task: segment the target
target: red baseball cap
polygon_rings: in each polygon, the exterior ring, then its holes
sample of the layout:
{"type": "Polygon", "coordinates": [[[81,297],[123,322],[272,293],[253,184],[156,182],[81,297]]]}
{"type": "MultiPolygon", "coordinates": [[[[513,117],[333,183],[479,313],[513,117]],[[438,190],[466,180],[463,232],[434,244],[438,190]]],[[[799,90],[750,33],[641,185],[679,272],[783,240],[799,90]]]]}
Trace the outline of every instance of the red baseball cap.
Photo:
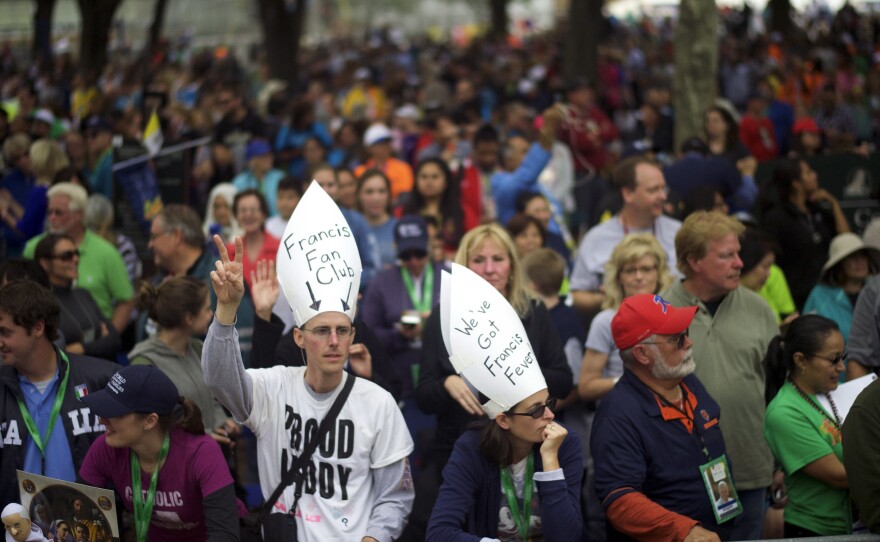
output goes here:
{"type": "Polygon", "coordinates": [[[679,308],[674,307],[660,296],[652,294],[640,294],[625,298],[611,322],[611,328],[613,339],[619,350],[627,350],[653,334],[672,335],[680,333],[689,327],[694,317],[698,307],[694,306],[679,308]]]}
{"type": "Polygon", "coordinates": [[[794,124],[792,130],[795,135],[797,135],[804,132],[808,132],[816,134],[820,134],[820,130],[815,120],[809,117],[799,118],[794,124]]]}

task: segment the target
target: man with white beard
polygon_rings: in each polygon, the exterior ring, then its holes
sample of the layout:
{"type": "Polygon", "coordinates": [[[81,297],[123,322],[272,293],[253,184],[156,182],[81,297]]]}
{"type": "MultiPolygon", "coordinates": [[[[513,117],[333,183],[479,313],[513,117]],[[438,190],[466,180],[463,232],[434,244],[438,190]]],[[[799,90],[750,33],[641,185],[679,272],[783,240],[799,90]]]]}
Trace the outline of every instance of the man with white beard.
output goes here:
{"type": "Polygon", "coordinates": [[[658,295],[642,294],[626,298],[612,321],[612,335],[626,370],[611,392],[600,403],[592,429],[591,448],[595,464],[595,487],[609,524],[608,541],[637,539],[660,540],[682,540],[686,542],[715,542],[728,539],[731,523],[723,523],[737,513],[720,518],[714,506],[718,483],[723,481],[732,486],[724,441],[718,423],[720,408],[693,373],[695,363],[688,331],[698,307],[675,308],[658,295]]]}

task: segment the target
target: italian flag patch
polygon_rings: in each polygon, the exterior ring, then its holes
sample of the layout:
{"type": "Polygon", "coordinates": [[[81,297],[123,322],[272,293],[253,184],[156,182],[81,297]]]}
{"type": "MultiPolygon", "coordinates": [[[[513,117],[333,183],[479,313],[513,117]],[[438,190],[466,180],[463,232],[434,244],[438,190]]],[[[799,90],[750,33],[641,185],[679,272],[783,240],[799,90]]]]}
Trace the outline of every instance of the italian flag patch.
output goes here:
{"type": "Polygon", "coordinates": [[[77,399],[81,399],[87,395],[88,393],[87,385],[85,384],[80,384],[82,385],[77,385],[75,388],[75,394],[77,398],[77,399]]]}

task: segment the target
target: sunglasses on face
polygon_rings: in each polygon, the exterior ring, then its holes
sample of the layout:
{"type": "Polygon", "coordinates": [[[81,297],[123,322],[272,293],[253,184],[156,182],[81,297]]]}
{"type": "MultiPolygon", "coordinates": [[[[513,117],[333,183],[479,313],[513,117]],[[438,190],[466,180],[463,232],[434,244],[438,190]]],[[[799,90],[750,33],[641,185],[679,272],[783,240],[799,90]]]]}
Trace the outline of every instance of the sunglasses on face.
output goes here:
{"type": "Polygon", "coordinates": [[[411,250],[399,254],[398,257],[401,261],[409,261],[413,259],[421,259],[427,256],[427,251],[411,250]]]}
{"type": "Polygon", "coordinates": [[[677,350],[683,349],[686,342],[686,340],[689,335],[689,329],[685,329],[684,331],[672,337],[672,339],[664,341],[645,341],[640,344],[661,344],[676,343],[677,350]]]}
{"type": "Polygon", "coordinates": [[[52,259],[56,259],[67,262],[71,261],[75,258],[77,258],[80,256],[80,252],[77,250],[68,250],[52,256],[52,259]]]}
{"type": "Polygon", "coordinates": [[[529,416],[535,419],[541,419],[544,415],[546,409],[550,409],[552,413],[555,409],[557,402],[557,398],[548,398],[544,405],[537,405],[525,412],[507,412],[508,415],[519,416],[529,416]]]}
{"type": "Polygon", "coordinates": [[[817,355],[812,356],[829,362],[833,365],[837,365],[842,362],[846,361],[848,357],[848,353],[845,351],[840,353],[839,353],[832,358],[817,355]]]}

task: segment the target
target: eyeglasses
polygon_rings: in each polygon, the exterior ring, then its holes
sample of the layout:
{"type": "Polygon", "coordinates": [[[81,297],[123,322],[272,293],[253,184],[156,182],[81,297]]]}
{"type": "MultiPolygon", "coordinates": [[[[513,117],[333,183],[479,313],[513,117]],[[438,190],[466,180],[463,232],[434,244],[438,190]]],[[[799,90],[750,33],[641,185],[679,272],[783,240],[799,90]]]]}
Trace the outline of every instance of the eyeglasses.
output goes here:
{"type": "Polygon", "coordinates": [[[339,326],[334,329],[328,326],[322,326],[310,329],[302,327],[301,330],[310,332],[321,338],[329,338],[332,332],[335,332],[338,338],[347,338],[353,335],[355,330],[354,326],[339,326]]]}
{"type": "Polygon", "coordinates": [[[546,409],[550,409],[551,412],[554,412],[558,400],[555,398],[548,398],[545,404],[536,406],[525,412],[514,412],[510,411],[506,412],[507,415],[520,416],[529,416],[535,419],[539,419],[544,416],[546,409]]]}
{"type": "Polygon", "coordinates": [[[679,350],[683,349],[687,338],[689,335],[689,329],[685,329],[684,331],[674,336],[672,339],[664,341],[646,341],[639,344],[661,344],[676,343],[676,348],[679,350]]]}
{"type": "Polygon", "coordinates": [[[67,250],[69,251],[64,251],[58,254],[51,256],[51,259],[56,259],[61,260],[67,262],[71,261],[75,258],[79,258],[81,253],[77,250],[67,250]]]}
{"type": "Polygon", "coordinates": [[[156,232],[152,232],[152,230],[149,234],[149,240],[152,241],[160,237],[169,233],[171,232],[168,230],[162,230],[164,231],[156,232]]]}
{"type": "Polygon", "coordinates": [[[656,264],[652,266],[626,267],[625,267],[619,272],[623,275],[634,275],[637,273],[644,275],[657,271],[658,268],[656,264]]]}
{"type": "Polygon", "coordinates": [[[831,358],[830,358],[814,354],[813,357],[821,359],[829,362],[833,365],[836,365],[847,360],[848,354],[845,350],[831,358]]]}
{"type": "Polygon", "coordinates": [[[421,259],[427,257],[427,252],[418,250],[409,250],[399,254],[398,257],[401,261],[409,261],[413,259],[421,259]]]}

